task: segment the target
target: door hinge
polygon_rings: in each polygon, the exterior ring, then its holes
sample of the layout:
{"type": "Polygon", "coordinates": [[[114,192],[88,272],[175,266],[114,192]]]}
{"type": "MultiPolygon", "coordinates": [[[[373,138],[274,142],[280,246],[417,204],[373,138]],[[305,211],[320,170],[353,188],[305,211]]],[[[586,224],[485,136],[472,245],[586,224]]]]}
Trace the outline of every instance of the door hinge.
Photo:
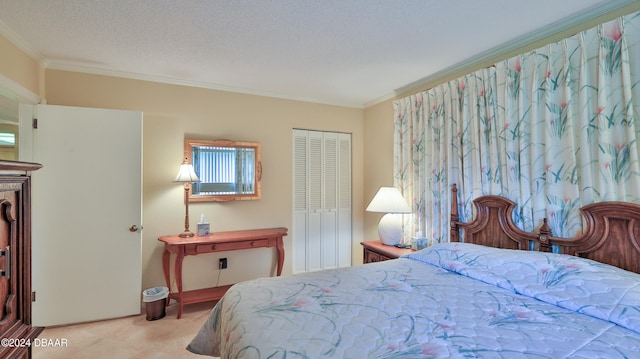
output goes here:
{"type": "Polygon", "coordinates": [[[38,119],[36,118],[34,118],[32,122],[32,125],[33,129],[37,129],[38,127],[38,119]]]}
{"type": "Polygon", "coordinates": [[[31,301],[34,302],[36,301],[36,293],[34,290],[31,295],[31,301]]]}

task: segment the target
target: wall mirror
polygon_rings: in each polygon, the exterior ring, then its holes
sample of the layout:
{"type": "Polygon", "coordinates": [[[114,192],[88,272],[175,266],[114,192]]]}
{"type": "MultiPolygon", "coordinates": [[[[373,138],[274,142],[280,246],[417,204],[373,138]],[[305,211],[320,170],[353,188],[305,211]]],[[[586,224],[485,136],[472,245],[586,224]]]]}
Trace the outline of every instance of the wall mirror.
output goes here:
{"type": "Polygon", "coordinates": [[[241,142],[226,140],[211,140],[185,139],[184,148],[187,161],[192,164],[197,175],[201,182],[193,184],[189,198],[190,202],[215,202],[239,200],[257,200],[261,198],[261,178],[262,174],[261,155],[261,145],[257,142],[241,142]]]}

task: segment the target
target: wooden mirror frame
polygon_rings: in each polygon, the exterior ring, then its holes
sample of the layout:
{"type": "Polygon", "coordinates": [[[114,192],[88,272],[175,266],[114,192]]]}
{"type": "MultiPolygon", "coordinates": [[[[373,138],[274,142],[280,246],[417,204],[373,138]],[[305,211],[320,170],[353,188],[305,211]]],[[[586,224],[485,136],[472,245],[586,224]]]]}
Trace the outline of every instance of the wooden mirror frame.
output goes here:
{"type": "Polygon", "coordinates": [[[262,175],[261,152],[261,145],[257,142],[242,142],[227,140],[210,140],[192,139],[186,138],[184,141],[184,147],[185,157],[188,163],[193,164],[192,160],[193,146],[229,147],[230,148],[253,148],[255,151],[255,165],[254,192],[247,194],[194,194],[190,192],[189,197],[189,202],[225,202],[237,200],[259,200],[261,197],[261,179],[262,175]]]}

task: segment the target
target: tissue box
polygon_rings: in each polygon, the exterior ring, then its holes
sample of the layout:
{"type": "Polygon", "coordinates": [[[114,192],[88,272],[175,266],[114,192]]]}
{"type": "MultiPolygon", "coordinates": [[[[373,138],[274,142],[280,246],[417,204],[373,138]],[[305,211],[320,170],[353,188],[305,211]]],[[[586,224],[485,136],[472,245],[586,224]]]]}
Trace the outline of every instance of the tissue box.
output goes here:
{"type": "Polygon", "coordinates": [[[427,238],[419,237],[413,237],[412,240],[411,244],[411,248],[414,250],[419,250],[424,248],[428,246],[428,243],[427,238]]]}
{"type": "Polygon", "coordinates": [[[210,233],[210,224],[208,223],[198,223],[197,226],[198,227],[197,232],[198,236],[208,236],[210,233]]]}

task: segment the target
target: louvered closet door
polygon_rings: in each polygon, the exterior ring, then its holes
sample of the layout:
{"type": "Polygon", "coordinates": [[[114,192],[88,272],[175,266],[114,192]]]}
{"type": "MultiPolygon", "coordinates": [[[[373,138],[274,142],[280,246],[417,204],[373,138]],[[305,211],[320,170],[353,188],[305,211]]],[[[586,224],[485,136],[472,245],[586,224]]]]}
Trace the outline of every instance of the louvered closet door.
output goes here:
{"type": "Polygon", "coordinates": [[[306,265],[307,271],[313,271],[322,269],[322,239],[323,235],[322,216],[323,206],[322,195],[323,172],[322,159],[322,133],[316,132],[309,132],[309,173],[308,178],[309,182],[308,189],[309,206],[308,210],[307,223],[306,255],[307,261],[306,265]]]}
{"type": "Polygon", "coordinates": [[[323,174],[323,184],[322,197],[323,201],[322,212],[322,261],[324,269],[337,267],[337,133],[324,133],[323,140],[323,163],[324,167],[323,174]]]}
{"type": "Polygon", "coordinates": [[[351,265],[351,186],[350,135],[327,132],[293,130],[294,193],[293,266],[293,273],[319,270],[351,265]]]}
{"type": "Polygon", "coordinates": [[[352,216],[351,199],[351,135],[342,133],[338,135],[338,153],[337,157],[338,175],[337,183],[338,187],[337,192],[337,247],[337,251],[338,267],[351,266],[352,231],[351,220],[352,216]]]}
{"type": "Polygon", "coordinates": [[[292,251],[293,273],[307,272],[307,257],[306,253],[307,249],[306,243],[307,239],[308,193],[308,175],[309,171],[308,142],[308,136],[307,131],[293,130],[293,194],[293,227],[291,233],[291,238],[293,238],[292,251]]]}

